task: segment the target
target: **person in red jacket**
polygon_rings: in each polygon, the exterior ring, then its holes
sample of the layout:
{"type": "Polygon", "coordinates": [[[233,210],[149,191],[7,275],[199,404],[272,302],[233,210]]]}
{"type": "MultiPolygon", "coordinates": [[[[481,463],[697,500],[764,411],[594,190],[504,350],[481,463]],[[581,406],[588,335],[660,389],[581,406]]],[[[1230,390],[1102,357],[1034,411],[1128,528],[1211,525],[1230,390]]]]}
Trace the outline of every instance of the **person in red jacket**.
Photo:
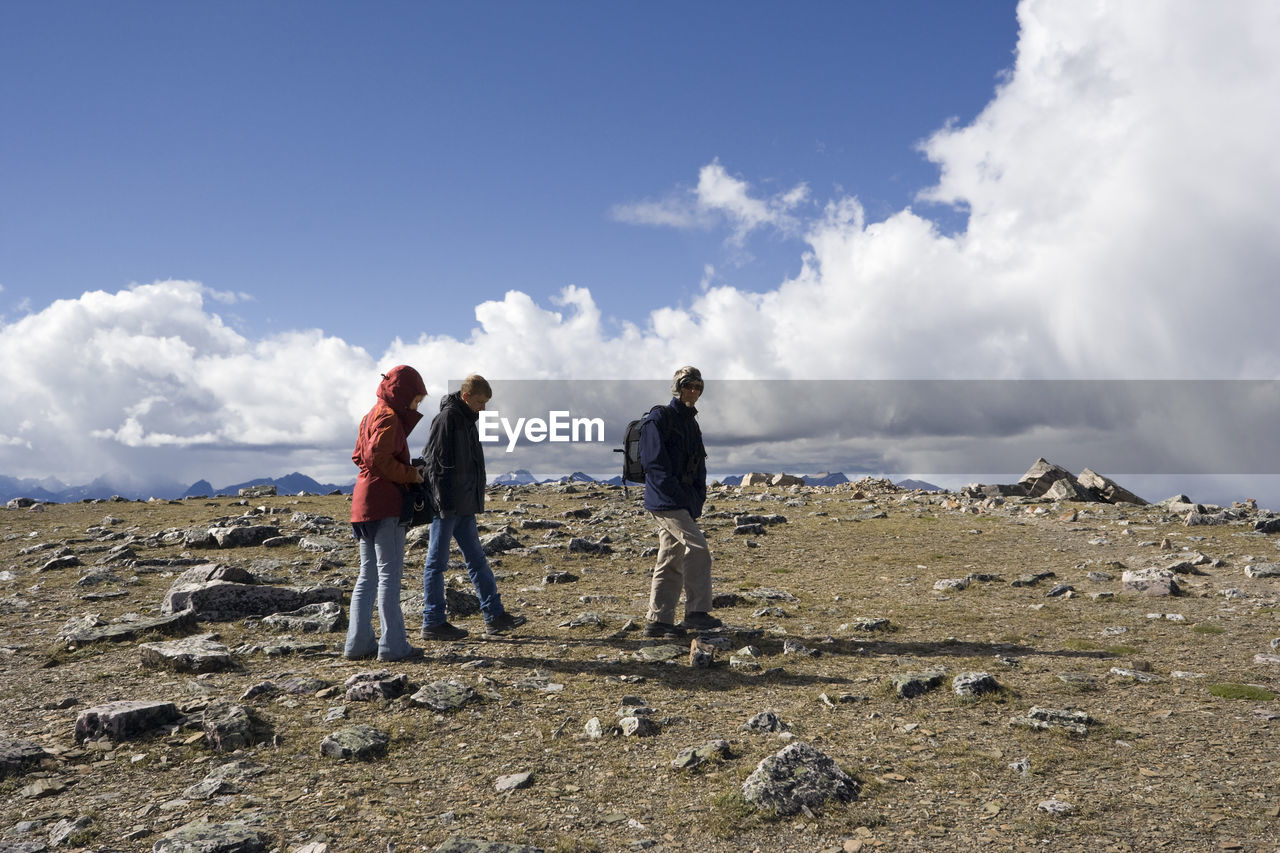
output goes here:
{"type": "Polygon", "coordinates": [[[412,464],[406,438],[423,416],[416,410],[428,392],[419,373],[408,365],[398,365],[385,374],[377,390],[377,402],[362,420],[352,458],[359,470],[353,493],[351,519],[353,532],[359,543],[360,570],[351,598],[348,630],[343,653],[348,660],[376,657],[381,661],[403,660],[421,652],[408,644],[400,601],[406,530],[400,519],[405,485],[422,482],[422,477],[412,464]],[[376,599],[381,627],[381,639],[375,642],[371,615],[376,599]]]}

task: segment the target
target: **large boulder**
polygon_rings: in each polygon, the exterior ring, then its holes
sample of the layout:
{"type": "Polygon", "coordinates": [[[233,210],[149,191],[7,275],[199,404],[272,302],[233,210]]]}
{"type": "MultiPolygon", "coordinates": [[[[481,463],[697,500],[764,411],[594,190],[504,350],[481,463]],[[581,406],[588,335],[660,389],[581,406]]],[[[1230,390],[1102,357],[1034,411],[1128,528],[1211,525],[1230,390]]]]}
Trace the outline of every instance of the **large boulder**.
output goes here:
{"type": "Polygon", "coordinates": [[[1122,577],[1122,591],[1127,592],[1133,592],[1151,596],[1163,596],[1176,595],[1179,591],[1174,572],[1165,568],[1152,567],[1143,569],[1124,571],[1122,577]]]}
{"type": "Polygon", "coordinates": [[[133,641],[146,634],[183,635],[197,630],[198,626],[196,615],[193,611],[185,610],[158,617],[101,625],[96,619],[88,621],[78,620],[63,627],[56,636],[55,640],[68,646],[78,646],[101,642],[116,642],[133,641]]]}
{"type": "Polygon", "coordinates": [[[1074,480],[1067,478],[1055,480],[1043,494],[1046,498],[1057,501],[1098,502],[1098,495],[1091,490],[1080,485],[1074,480]]]}
{"type": "Polygon", "coordinates": [[[272,630],[305,633],[327,633],[346,629],[346,620],[341,607],[337,603],[325,601],[320,603],[307,605],[295,611],[274,614],[264,617],[261,621],[262,626],[272,630]]]}
{"type": "Polygon", "coordinates": [[[1112,480],[1089,469],[1085,468],[1077,478],[1077,482],[1082,486],[1092,490],[1108,503],[1129,503],[1139,505],[1148,505],[1147,501],[1120,486],[1112,480]]]}
{"type": "Polygon", "coordinates": [[[407,691],[409,679],[406,673],[394,674],[385,670],[358,672],[349,677],[344,685],[346,689],[345,698],[348,702],[387,700],[394,699],[402,695],[407,691]]]}
{"type": "Polygon", "coordinates": [[[1031,497],[1043,497],[1055,483],[1064,479],[1074,483],[1075,477],[1069,471],[1043,458],[1039,458],[1017,482],[1026,489],[1026,494],[1031,497]]]}
{"type": "Polygon", "coordinates": [[[325,737],[321,744],[321,755],[334,758],[366,760],[385,755],[391,737],[387,733],[368,725],[356,725],[336,731],[325,737]]]}
{"type": "Polygon", "coordinates": [[[213,634],[203,634],[171,641],[140,644],[139,649],[142,663],[147,666],[186,673],[199,673],[223,671],[233,667],[234,663],[227,646],[214,640],[213,634]]]}
{"type": "Polygon", "coordinates": [[[272,736],[272,726],[252,708],[239,704],[224,702],[217,702],[208,706],[203,713],[202,726],[207,744],[216,752],[230,752],[269,740],[272,736]]]}
{"type": "Polygon", "coordinates": [[[13,776],[20,775],[39,766],[46,757],[51,757],[41,745],[31,742],[14,739],[0,735],[0,780],[13,776]]]}
{"type": "MultiPolygon", "coordinates": [[[[175,579],[162,605],[162,612],[168,614],[191,609],[202,619],[222,621],[294,611],[307,605],[325,602],[341,603],[342,591],[336,587],[317,587],[299,588],[240,582],[220,579],[229,574],[241,577],[233,572],[223,572],[222,568],[205,564],[188,570],[175,579]]],[[[253,579],[247,572],[242,576],[253,579]]]]}
{"type": "Polygon", "coordinates": [[[241,820],[235,820],[225,823],[210,823],[205,817],[165,832],[151,849],[152,853],[266,853],[271,842],[270,834],[256,828],[241,820]]]}
{"type": "Polygon", "coordinates": [[[223,549],[246,547],[255,547],[263,544],[266,540],[279,536],[280,532],[277,527],[265,525],[242,525],[238,526],[210,528],[209,532],[217,543],[218,548],[223,549]]]}
{"type": "Polygon", "coordinates": [[[277,486],[273,484],[261,484],[259,485],[245,487],[238,490],[238,496],[245,498],[256,498],[272,496],[277,496],[278,493],[277,486]]]}
{"type": "Polygon", "coordinates": [[[115,740],[130,739],[179,720],[180,714],[173,702],[124,700],[89,708],[78,715],[75,725],[75,739],[77,743],[105,736],[115,740]]]}
{"type": "Polygon", "coordinates": [[[742,786],[743,797],[762,810],[769,810],[781,815],[790,815],[805,811],[810,812],[819,809],[829,801],[850,802],[859,795],[859,784],[841,770],[830,757],[806,743],[798,741],[790,744],[774,755],[763,759],[742,786]]]}

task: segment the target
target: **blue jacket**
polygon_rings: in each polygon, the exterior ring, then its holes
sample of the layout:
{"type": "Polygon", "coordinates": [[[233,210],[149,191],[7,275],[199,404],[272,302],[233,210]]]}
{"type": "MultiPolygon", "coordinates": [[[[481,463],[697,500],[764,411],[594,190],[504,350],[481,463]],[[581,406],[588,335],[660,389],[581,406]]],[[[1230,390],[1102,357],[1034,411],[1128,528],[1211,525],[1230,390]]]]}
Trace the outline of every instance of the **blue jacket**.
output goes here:
{"type": "Polygon", "coordinates": [[[699,425],[696,420],[697,409],[683,405],[674,396],[667,405],[652,411],[643,419],[640,430],[639,453],[645,472],[645,488],[644,505],[649,511],[687,509],[693,518],[700,517],[706,497],[706,454],[699,425]]]}

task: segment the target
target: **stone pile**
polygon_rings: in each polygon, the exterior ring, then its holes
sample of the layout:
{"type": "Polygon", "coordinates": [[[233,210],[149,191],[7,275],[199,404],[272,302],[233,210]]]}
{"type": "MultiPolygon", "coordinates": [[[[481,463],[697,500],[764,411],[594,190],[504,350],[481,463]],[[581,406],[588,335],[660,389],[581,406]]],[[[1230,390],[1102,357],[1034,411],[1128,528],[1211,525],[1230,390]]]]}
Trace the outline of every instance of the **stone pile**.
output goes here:
{"type": "Polygon", "coordinates": [[[1077,476],[1060,466],[1039,457],[1016,484],[973,484],[965,487],[960,494],[972,498],[1043,498],[1056,501],[1070,501],[1145,506],[1148,502],[1109,479],[1087,468],[1077,476]]]}

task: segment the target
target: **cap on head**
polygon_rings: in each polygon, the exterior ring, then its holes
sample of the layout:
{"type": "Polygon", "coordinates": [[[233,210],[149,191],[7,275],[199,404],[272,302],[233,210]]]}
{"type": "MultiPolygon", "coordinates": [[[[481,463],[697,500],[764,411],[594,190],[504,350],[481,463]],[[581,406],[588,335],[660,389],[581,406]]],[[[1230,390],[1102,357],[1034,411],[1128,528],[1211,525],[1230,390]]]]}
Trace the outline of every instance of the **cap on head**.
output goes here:
{"type": "Polygon", "coordinates": [[[671,392],[673,396],[679,396],[681,386],[686,384],[695,382],[699,384],[703,384],[703,380],[701,372],[696,367],[690,366],[685,366],[678,369],[674,374],[671,386],[671,392]]]}

